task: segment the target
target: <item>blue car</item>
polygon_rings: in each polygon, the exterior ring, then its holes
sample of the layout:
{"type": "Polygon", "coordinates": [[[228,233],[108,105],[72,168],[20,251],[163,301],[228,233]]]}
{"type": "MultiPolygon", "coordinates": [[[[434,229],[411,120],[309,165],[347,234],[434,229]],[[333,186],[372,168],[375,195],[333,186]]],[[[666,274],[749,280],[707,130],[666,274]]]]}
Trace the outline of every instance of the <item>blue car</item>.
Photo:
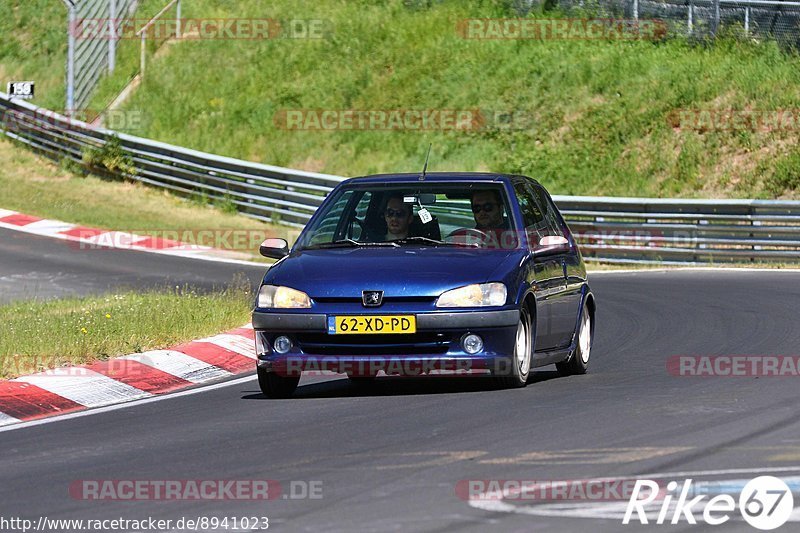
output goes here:
{"type": "Polygon", "coordinates": [[[263,393],[271,398],[288,397],[296,390],[302,371],[343,372],[356,384],[369,383],[380,371],[388,375],[489,374],[506,387],[525,387],[532,368],[554,363],[561,375],[582,374],[587,370],[594,333],[595,305],[582,257],[571,233],[547,191],[531,177],[485,173],[432,173],[367,176],[344,181],[328,195],[289,251],[286,240],[270,239],[261,244],[260,254],[279,260],[264,275],[252,316],[256,342],[258,380],[263,393]]]}

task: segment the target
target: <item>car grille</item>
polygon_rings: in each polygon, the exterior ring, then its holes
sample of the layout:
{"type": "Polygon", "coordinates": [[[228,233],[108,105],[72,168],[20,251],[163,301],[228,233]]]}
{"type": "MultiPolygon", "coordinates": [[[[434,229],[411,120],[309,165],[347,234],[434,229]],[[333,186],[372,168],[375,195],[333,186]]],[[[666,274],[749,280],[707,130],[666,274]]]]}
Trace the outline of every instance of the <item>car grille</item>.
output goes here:
{"type": "MultiPolygon", "coordinates": [[[[417,296],[401,297],[396,296],[392,297],[384,297],[381,304],[396,303],[418,303],[425,304],[436,301],[437,297],[423,297],[417,296]]],[[[362,304],[362,297],[351,297],[313,297],[314,301],[318,303],[353,303],[362,304]]]]}
{"type": "Polygon", "coordinates": [[[429,332],[418,333],[411,334],[379,335],[331,335],[323,333],[301,333],[297,335],[297,344],[305,354],[327,355],[405,355],[428,354],[444,354],[449,350],[450,336],[441,333],[429,332]]]}

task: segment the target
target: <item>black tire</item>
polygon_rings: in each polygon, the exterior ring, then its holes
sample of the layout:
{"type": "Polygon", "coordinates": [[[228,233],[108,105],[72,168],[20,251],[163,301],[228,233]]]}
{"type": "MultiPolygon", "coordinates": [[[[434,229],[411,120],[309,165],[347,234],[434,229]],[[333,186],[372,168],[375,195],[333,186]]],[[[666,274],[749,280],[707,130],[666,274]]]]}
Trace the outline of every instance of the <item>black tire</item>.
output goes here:
{"type": "Polygon", "coordinates": [[[258,382],[262,393],[269,398],[277,399],[290,397],[294,392],[298,385],[301,376],[291,377],[283,377],[273,372],[269,372],[257,367],[258,382]]]}
{"type": "Polygon", "coordinates": [[[512,363],[510,371],[501,376],[496,376],[496,380],[498,385],[504,388],[521,388],[526,386],[528,378],[530,374],[533,352],[533,343],[532,324],[530,314],[527,308],[523,306],[520,312],[520,320],[519,320],[512,363]],[[520,344],[524,338],[524,347],[520,344]]]}
{"type": "Polygon", "coordinates": [[[581,316],[581,321],[576,336],[577,337],[576,348],[574,352],[569,359],[555,364],[560,375],[564,376],[585,374],[587,372],[593,339],[594,333],[590,312],[586,303],[584,303],[581,316]],[[583,342],[581,342],[582,335],[586,335],[583,342]],[[584,328],[588,328],[588,333],[584,332],[584,328]]]}

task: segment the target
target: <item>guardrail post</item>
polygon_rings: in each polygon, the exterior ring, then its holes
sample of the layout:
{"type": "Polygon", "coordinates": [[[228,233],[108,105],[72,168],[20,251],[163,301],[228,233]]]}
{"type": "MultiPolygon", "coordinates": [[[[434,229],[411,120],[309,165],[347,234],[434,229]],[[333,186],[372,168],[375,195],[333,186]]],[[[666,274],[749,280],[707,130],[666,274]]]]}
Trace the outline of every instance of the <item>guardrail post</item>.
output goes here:
{"type": "MultiPolygon", "coordinates": [[[[748,209],[749,216],[751,229],[754,226],[760,225],[760,221],[755,220],[756,212],[755,208],[751,205],[748,209]]],[[[760,250],[762,247],[754,245],[750,247],[753,251],[760,250]]],[[[757,261],[754,253],[750,258],[751,263],[757,261]]],[[[749,233],[749,237],[754,239],[756,234],[752,231],[749,233]]]]}
{"type": "Polygon", "coordinates": [[[690,1],[688,6],[687,25],[688,32],[691,33],[693,29],[693,2],[690,1]]]}

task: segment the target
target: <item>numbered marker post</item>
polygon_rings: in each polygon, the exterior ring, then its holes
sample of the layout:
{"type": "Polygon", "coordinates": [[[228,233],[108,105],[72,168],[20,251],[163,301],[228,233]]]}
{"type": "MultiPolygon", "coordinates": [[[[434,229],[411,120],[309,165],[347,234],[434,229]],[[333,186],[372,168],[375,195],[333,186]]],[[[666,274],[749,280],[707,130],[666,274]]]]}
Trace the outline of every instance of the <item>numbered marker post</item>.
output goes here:
{"type": "Polygon", "coordinates": [[[7,85],[7,94],[12,98],[27,99],[31,99],[34,97],[35,83],[32,81],[22,81],[18,82],[9,82],[7,85]]]}

